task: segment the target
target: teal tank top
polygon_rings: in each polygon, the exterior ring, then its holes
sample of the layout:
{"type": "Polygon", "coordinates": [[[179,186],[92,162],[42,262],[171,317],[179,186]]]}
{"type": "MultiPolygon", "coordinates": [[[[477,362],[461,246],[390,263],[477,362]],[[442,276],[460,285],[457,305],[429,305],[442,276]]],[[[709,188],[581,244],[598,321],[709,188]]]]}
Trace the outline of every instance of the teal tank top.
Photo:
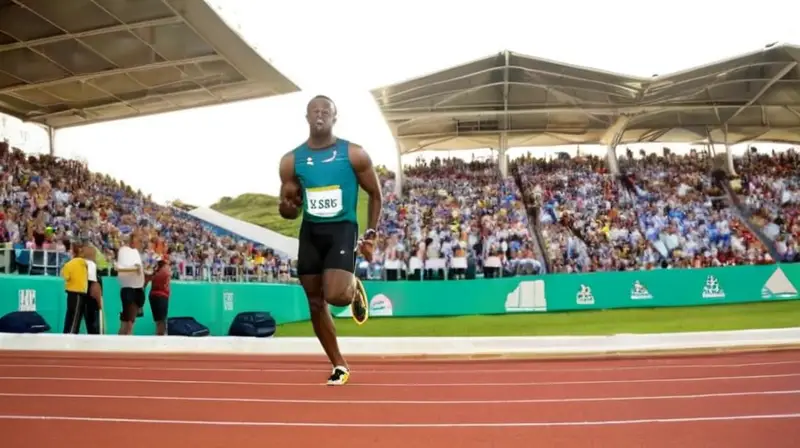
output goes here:
{"type": "Polygon", "coordinates": [[[294,150],[295,164],[295,174],[298,179],[303,192],[303,220],[315,223],[340,222],[350,222],[357,223],[358,180],[349,159],[349,141],[338,139],[333,145],[323,149],[310,149],[306,142],[294,150]]]}

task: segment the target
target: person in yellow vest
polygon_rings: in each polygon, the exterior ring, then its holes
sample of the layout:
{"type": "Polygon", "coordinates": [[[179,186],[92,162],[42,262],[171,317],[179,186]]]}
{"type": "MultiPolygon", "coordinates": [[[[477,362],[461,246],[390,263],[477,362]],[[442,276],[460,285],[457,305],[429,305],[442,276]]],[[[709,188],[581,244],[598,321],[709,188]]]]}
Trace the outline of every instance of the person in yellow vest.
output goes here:
{"type": "Polygon", "coordinates": [[[85,320],[87,333],[92,334],[99,334],[97,302],[88,295],[89,285],[89,266],[86,259],[82,257],[84,248],[80,241],[76,241],[71,244],[72,259],[63,266],[61,273],[65,283],[65,289],[67,300],[63,334],[79,334],[81,319],[85,320]]]}

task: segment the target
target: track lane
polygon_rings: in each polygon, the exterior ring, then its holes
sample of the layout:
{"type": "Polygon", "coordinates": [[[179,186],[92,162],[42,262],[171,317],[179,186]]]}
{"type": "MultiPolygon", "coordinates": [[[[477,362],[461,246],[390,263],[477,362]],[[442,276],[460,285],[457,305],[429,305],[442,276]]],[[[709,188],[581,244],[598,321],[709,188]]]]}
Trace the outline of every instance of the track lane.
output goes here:
{"type": "Polygon", "coordinates": [[[271,445],[309,447],[318,445],[322,439],[326,448],[392,448],[457,446],[461,448],[484,448],[488,446],[501,446],[505,448],[527,448],[531,446],[542,446],[558,448],[613,447],[618,448],[675,448],[748,448],[767,445],[771,448],[794,448],[800,435],[800,419],[775,419],[771,420],[743,420],[706,422],[690,421],[682,422],[570,427],[504,428],[294,428],[237,426],[233,427],[204,425],[176,426],[157,424],[0,420],[0,433],[4,433],[4,442],[11,448],[35,446],[86,447],[89,442],[94,446],[113,446],[117,448],[136,448],[165,445],[219,448],[234,446],[261,446],[268,440],[271,445]]]}
{"type": "MultiPolygon", "coordinates": [[[[431,370],[410,370],[378,369],[364,370],[352,367],[353,378],[367,382],[378,382],[389,379],[400,379],[421,383],[440,383],[442,377],[457,378],[459,382],[476,382],[577,381],[601,376],[606,380],[635,380],[645,378],[689,378],[704,375],[726,376],[760,374],[800,373],[800,361],[770,362],[713,365],[635,366],[620,368],[599,368],[588,366],[583,368],[559,370],[539,369],[533,364],[527,369],[484,368],[478,369],[465,368],[454,370],[437,369],[431,370]]],[[[146,379],[178,379],[193,378],[199,381],[223,377],[236,381],[278,381],[317,382],[328,377],[329,369],[280,369],[181,367],[162,366],[157,364],[132,366],[101,364],[97,365],[89,364],[12,364],[0,365],[0,376],[38,376],[45,377],[57,374],[68,378],[75,377],[137,378],[146,379]]]]}
{"type": "Polygon", "coordinates": [[[182,383],[147,383],[137,382],[125,383],[98,381],[27,380],[0,380],[0,391],[8,393],[44,393],[77,394],[82,393],[106,395],[124,394],[132,395],[179,396],[240,397],[278,399],[362,400],[365,396],[373,400],[407,400],[424,392],[423,400],[480,400],[578,398],[591,398],[715,393],[750,392],[800,389],[800,376],[772,378],[734,378],[718,381],[634,383],[586,384],[546,384],[524,387],[480,387],[470,386],[432,387],[420,388],[415,386],[370,388],[351,387],[305,386],[255,386],[225,383],[210,386],[189,381],[182,383]]]}
{"type": "MultiPolygon", "coordinates": [[[[412,384],[420,386],[435,386],[446,387],[450,384],[499,384],[582,383],[609,384],[617,382],[699,381],[756,376],[800,375],[800,364],[770,364],[740,367],[732,370],[718,371],[714,369],[668,369],[549,372],[539,371],[523,371],[497,372],[489,370],[474,372],[453,372],[437,375],[405,375],[389,372],[360,375],[358,370],[353,370],[351,385],[390,387],[395,384],[412,384]]],[[[157,382],[181,381],[247,383],[268,385],[289,384],[317,385],[323,383],[329,374],[328,370],[322,371],[282,372],[186,370],[174,370],[160,369],[155,365],[150,369],[95,369],[91,367],[72,369],[0,366],[0,379],[24,377],[76,379],[93,378],[99,380],[131,380],[157,382]]]]}
{"type": "Polygon", "coordinates": [[[166,400],[135,401],[115,398],[86,399],[66,398],[37,398],[0,396],[0,410],[3,414],[50,415],[57,409],[56,415],[82,417],[108,417],[130,419],[177,419],[195,421],[243,421],[288,423],[373,424],[473,424],[517,422],[567,422],[679,418],[696,418],[720,416],[800,413],[800,398],[796,395],[749,395],[713,397],[688,402],[680,400],[657,400],[630,402],[595,401],[591,402],[508,403],[484,404],[480,407],[457,404],[433,404],[400,406],[384,403],[352,405],[343,413],[340,405],[332,404],[237,402],[170,401],[166,400]]]}
{"type": "MultiPolygon", "coordinates": [[[[370,357],[354,357],[351,362],[353,368],[363,372],[433,372],[437,371],[456,372],[460,370],[520,370],[555,371],[593,369],[647,369],[651,368],[691,366],[704,367],[734,365],[745,363],[800,363],[800,349],[737,353],[720,353],[700,355],[677,355],[653,357],[612,355],[602,358],[552,359],[429,360],[370,357]]],[[[203,355],[179,354],[136,354],[4,351],[0,350],[0,365],[13,364],[53,364],[115,365],[129,367],[141,366],[175,368],[239,369],[326,370],[330,364],[321,356],[203,355]]]]}
{"type": "Polygon", "coordinates": [[[225,447],[241,443],[264,444],[265,426],[242,426],[240,422],[304,422],[312,425],[327,421],[334,424],[377,423],[446,424],[445,428],[369,427],[268,427],[269,442],[313,447],[324,439],[326,447],[458,446],[462,448],[493,446],[516,448],[535,446],[572,447],[601,446],[628,447],[751,447],[769,443],[770,448],[790,447],[800,434],[800,400],[795,393],[762,394],[758,392],[800,389],[800,351],[740,355],[638,360],[428,362],[369,360],[354,370],[354,384],[335,389],[319,385],[318,366],[327,370],[327,364],[316,359],[284,359],[269,363],[265,372],[260,361],[236,360],[231,364],[211,358],[168,360],[108,357],[8,357],[0,355],[0,415],[99,417],[101,421],[8,420],[0,416],[0,433],[12,435],[4,440],[11,448],[33,446],[85,447],[90,434],[92,444],[109,443],[118,448],[138,448],[149,443],[191,444],[196,447],[225,447]],[[146,395],[160,399],[100,397],[3,396],[16,394],[146,395]],[[491,400],[495,403],[385,403],[392,400],[414,401],[433,400],[491,400]],[[463,425],[486,423],[505,424],[512,422],[529,423],[535,427],[471,427],[463,425]],[[223,401],[190,401],[163,397],[205,397],[230,398],[223,401]],[[266,403],[257,399],[312,400],[316,402],[266,403]],[[207,420],[204,425],[171,423],[167,420],[207,420]],[[7,379],[11,374],[40,377],[36,379],[7,379]],[[286,367],[296,372],[268,371],[271,366],[286,367]],[[684,394],[707,395],[693,398],[664,397],[684,394]],[[287,382],[285,386],[270,385],[277,377],[287,382]],[[132,418],[138,421],[112,422],[112,418],[132,418]],[[464,374],[461,367],[485,372],[464,374]],[[507,400],[528,400],[532,402],[507,404],[507,400]],[[351,403],[318,403],[327,399],[351,403]],[[99,364],[122,369],[92,368],[99,364]],[[453,385],[468,382],[494,385],[453,385]],[[713,421],[717,416],[738,418],[713,421]],[[16,438],[24,429],[27,439],[16,438]],[[58,367],[66,361],[74,367],[58,367]],[[221,426],[222,420],[236,426],[221,426]],[[754,420],[756,415],[773,417],[754,420]],[[33,361],[41,367],[25,366],[33,361]]]}

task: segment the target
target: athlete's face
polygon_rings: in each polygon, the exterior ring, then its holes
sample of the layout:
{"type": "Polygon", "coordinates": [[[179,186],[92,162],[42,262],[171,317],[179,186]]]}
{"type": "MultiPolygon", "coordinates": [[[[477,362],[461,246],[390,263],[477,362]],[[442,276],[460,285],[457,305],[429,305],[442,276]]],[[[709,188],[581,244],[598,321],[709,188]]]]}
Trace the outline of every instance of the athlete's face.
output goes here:
{"type": "Polygon", "coordinates": [[[331,134],[333,126],[336,122],[336,108],[332,102],[324,98],[316,98],[308,104],[306,116],[312,135],[324,135],[331,134]]]}

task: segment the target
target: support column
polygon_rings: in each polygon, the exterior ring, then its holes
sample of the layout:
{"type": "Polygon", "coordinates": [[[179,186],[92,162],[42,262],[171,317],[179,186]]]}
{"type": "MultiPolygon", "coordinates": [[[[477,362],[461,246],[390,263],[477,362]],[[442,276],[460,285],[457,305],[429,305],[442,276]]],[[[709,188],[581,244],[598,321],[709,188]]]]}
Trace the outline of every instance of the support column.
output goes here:
{"type": "MultiPolygon", "coordinates": [[[[728,140],[727,125],[723,125],[722,129],[723,135],[723,143],[725,150],[725,159],[726,167],[728,171],[729,175],[735,177],[736,173],[734,169],[733,159],[733,155],[728,144],[728,140]]],[[[708,142],[709,150],[709,156],[715,159],[716,155],[714,150],[712,149],[716,146],[712,136],[710,128],[706,127],[706,133],[708,142]]]]}
{"type": "Polygon", "coordinates": [[[501,174],[504,178],[508,176],[508,162],[506,154],[507,146],[508,148],[507,133],[502,131],[499,138],[498,155],[498,164],[501,174]]]}
{"type": "Polygon", "coordinates": [[[607,163],[609,171],[612,175],[616,175],[620,172],[619,167],[618,161],[616,153],[616,144],[611,144],[607,146],[607,163]]]}
{"type": "Polygon", "coordinates": [[[56,133],[55,129],[51,127],[47,127],[46,129],[47,129],[49,140],[49,155],[51,156],[55,156],[55,141],[56,133]]]}
{"type": "Polygon", "coordinates": [[[730,175],[735,177],[737,175],[735,171],[734,166],[733,155],[728,143],[728,128],[726,124],[723,128],[724,149],[725,147],[727,165],[730,175]]]}
{"type": "Polygon", "coordinates": [[[714,161],[716,160],[716,156],[714,146],[714,140],[710,128],[706,126],[705,131],[707,137],[706,150],[706,156],[708,161],[709,171],[714,170],[714,161]]]}
{"type": "Polygon", "coordinates": [[[616,148],[621,140],[626,128],[630,121],[630,117],[626,116],[620,116],[615,121],[607,130],[601,140],[601,142],[607,146],[607,163],[610,174],[617,176],[620,172],[618,160],[616,153],[616,148]]]}
{"type": "Polygon", "coordinates": [[[402,195],[403,177],[402,154],[402,148],[401,144],[397,141],[396,146],[397,167],[395,181],[395,193],[399,199],[402,195]]]}
{"type": "Polygon", "coordinates": [[[504,106],[503,110],[502,129],[499,140],[498,153],[498,166],[502,176],[504,178],[508,176],[508,162],[506,153],[508,148],[508,141],[507,132],[509,128],[508,105],[509,105],[510,75],[510,69],[511,63],[509,50],[504,50],[504,57],[505,61],[503,75],[503,100],[504,106]]]}

